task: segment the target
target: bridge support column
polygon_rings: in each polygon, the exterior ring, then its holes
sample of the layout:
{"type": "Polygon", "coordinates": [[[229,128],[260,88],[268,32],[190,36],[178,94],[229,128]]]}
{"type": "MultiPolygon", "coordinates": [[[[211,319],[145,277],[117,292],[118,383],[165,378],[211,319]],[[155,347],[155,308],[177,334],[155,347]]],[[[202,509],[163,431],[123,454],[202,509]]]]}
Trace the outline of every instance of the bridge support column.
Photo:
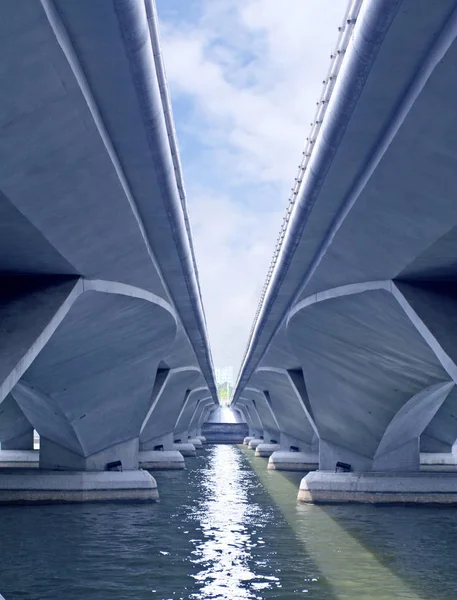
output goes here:
{"type": "Polygon", "coordinates": [[[125,471],[138,469],[139,459],[139,452],[138,437],[115,445],[87,456],[82,455],[46,438],[41,437],[39,465],[40,463],[40,469],[50,470],[103,471],[113,468],[112,463],[119,463],[119,470],[125,471]]]}
{"type": "Polygon", "coordinates": [[[2,450],[21,450],[28,451],[33,450],[33,427],[13,397],[9,394],[0,404],[0,446],[2,450]]]}
{"type": "Polygon", "coordinates": [[[153,477],[145,471],[138,469],[138,438],[121,443],[88,456],[84,456],[49,439],[41,437],[39,469],[32,471],[14,471],[0,473],[0,504],[15,504],[96,501],[149,501],[158,499],[157,485],[153,477]]]}

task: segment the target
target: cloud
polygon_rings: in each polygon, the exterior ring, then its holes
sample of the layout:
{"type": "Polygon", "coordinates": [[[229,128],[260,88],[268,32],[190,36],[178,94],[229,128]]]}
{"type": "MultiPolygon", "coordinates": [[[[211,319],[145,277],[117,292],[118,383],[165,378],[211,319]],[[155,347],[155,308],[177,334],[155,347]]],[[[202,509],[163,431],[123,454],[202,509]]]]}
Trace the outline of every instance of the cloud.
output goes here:
{"type": "Polygon", "coordinates": [[[188,200],[206,315],[215,364],[239,366],[289,194],[313,116],[346,4],[343,0],[195,0],[158,0],[164,58],[174,110],[188,196],[188,200]]]}

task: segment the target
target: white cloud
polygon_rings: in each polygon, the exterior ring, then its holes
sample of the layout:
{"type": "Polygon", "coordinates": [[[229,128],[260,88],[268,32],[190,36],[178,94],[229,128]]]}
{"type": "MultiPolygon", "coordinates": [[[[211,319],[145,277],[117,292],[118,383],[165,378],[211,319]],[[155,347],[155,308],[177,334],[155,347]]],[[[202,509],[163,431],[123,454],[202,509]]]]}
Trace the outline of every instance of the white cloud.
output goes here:
{"type": "MultiPolygon", "coordinates": [[[[165,65],[175,111],[178,136],[183,151],[183,166],[203,296],[214,360],[217,365],[231,364],[238,367],[244,349],[285,207],[320,92],[346,4],[344,0],[200,0],[195,2],[199,10],[187,20],[175,16],[161,23],[165,65]],[[187,104],[184,118],[178,100],[187,104]]],[[[162,3],[158,1],[159,17],[162,3]]]]}

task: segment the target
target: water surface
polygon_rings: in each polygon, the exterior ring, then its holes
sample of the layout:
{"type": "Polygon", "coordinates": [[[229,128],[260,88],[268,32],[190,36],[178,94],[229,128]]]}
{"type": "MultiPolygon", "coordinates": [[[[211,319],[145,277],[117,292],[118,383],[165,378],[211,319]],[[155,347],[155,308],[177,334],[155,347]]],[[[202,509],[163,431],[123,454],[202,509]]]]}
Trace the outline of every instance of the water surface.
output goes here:
{"type": "Polygon", "coordinates": [[[396,597],[417,600],[452,600],[457,597],[457,573],[454,566],[453,544],[457,537],[457,510],[452,508],[343,506],[322,508],[295,503],[300,476],[266,471],[266,459],[255,459],[251,452],[234,446],[211,446],[194,458],[186,459],[187,471],[156,473],[162,501],[157,504],[98,504],[21,507],[2,507],[0,511],[0,590],[7,600],[126,600],[161,599],[224,600],[313,598],[317,600],[391,600],[396,597]]]}

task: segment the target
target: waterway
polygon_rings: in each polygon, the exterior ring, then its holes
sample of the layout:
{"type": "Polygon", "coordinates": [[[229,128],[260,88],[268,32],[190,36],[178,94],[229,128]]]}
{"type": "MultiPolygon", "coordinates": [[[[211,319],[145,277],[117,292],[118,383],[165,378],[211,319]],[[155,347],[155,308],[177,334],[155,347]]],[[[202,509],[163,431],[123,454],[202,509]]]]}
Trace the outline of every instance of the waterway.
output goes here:
{"type": "Polygon", "coordinates": [[[186,459],[187,471],[156,473],[162,501],[157,504],[102,504],[19,507],[2,507],[0,511],[0,591],[7,600],[243,600],[247,599],[380,600],[454,600],[457,596],[457,570],[455,566],[454,545],[457,540],[457,508],[344,506],[322,507],[296,504],[296,496],[301,475],[266,472],[266,460],[253,457],[252,452],[235,446],[210,446],[193,459],[186,459]]]}

